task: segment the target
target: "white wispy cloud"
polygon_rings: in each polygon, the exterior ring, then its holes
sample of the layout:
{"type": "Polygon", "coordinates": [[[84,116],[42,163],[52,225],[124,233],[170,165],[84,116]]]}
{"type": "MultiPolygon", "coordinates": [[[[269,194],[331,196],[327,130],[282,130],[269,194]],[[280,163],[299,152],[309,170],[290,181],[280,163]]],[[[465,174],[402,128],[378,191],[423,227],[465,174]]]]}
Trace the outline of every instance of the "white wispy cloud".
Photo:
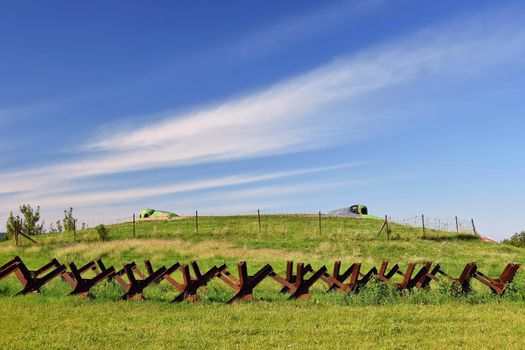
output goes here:
{"type": "MultiPolygon", "coordinates": [[[[179,182],[155,186],[151,186],[135,188],[128,188],[121,190],[110,190],[92,191],[81,193],[75,191],[71,193],[56,193],[52,194],[46,193],[19,195],[14,197],[18,200],[24,202],[32,201],[49,210],[56,209],[63,209],[64,205],[69,206],[82,207],[102,204],[107,205],[151,197],[177,194],[185,192],[239,185],[315,173],[326,172],[349,168],[365,164],[366,163],[350,163],[340,165],[310,168],[264,173],[241,174],[196,181],[179,182]]],[[[0,203],[0,212],[7,212],[13,209],[11,200],[0,203]]]]}
{"type": "Polygon", "coordinates": [[[350,21],[354,18],[362,15],[366,12],[377,7],[385,1],[382,0],[338,0],[322,2],[317,5],[321,5],[313,10],[294,17],[289,17],[263,29],[255,31],[247,35],[239,42],[235,46],[233,50],[234,53],[243,57],[264,54],[278,49],[285,46],[288,47],[295,45],[307,38],[317,35],[337,26],[342,23],[350,21]]]}
{"type": "MultiPolygon", "coordinates": [[[[175,199],[166,197],[155,201],[157,208],[168,209],[182,215],[194,215],[194,210],[198,210],[199,214],[204,216],[211,215],[254,214],[259,209],[266,213],[284,213],[291,208],[296,207],[300,200],[297,196],[308,194],[314,195],[335,189],[347,191],[358,186],[367,185],[375,181],[371,179],[363,180],[353,180],[321,181],[301,181],[290,183],[284,183],[272,185],[262,185],[257,181],[244,183],[251,185],[247,188],[239,189],[220,186],[211,191],[193,192],[185,195],[181,192],[177,192],[175,199]]],[[[109,211],[95,208],[86,211],[82,207],[80,213],[83,221],[93,225],[101,223],[114,223],[118,220],[122,221],[131,219],[129,206],[121,205],[114,205],[111,211],[112,217],[107,217],[109,211]]]]}

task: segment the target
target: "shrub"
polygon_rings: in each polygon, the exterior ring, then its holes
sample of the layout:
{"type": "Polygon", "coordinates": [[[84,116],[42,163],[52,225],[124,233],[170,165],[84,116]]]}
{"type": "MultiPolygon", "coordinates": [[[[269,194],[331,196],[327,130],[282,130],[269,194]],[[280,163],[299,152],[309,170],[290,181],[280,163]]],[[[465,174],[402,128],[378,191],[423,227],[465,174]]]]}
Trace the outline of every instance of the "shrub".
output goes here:
{"type": "Polygon", "coordinates": [[[525,231],[523,231],[519,233],[516,233],[509,239],[504,240],[503,243],[508,244],[519,247],[525,247],[525,231]]]}
{"type": "Polygon", "coordinates": [[[109,239],[109,230],[105,225],[101,224],[102,225],[98,225],[95,229],[98,234],[101,241],[105,241],[109,239]]]}

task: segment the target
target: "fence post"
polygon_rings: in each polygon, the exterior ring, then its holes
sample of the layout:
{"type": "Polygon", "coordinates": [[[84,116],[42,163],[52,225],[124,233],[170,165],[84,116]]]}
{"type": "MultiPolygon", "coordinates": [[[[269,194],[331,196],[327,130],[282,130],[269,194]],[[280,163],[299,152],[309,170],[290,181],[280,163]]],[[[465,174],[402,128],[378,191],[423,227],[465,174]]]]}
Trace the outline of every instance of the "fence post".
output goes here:
{"type": "Polygon", "coordinates": [[[15,235],[15,244],[18,248],[19,242],[19,232],[17,224],[15,227],[14,237],[15,235]]]}
{"type": "Polygon", "coordinates": [[[259,232],[261,232],[261,222],[260,211],[258,208],[257,212],[258,218],[258,222],[259,232]]]}
{"type": "Polygon", "coordinates": [[[471,221],[473,230],[475,235],[478,235],[474,222],[474,220],[472,217],[471,221]]]}
{"type": "Polygon", "coordinates": [[[133,213],[133,238],[136,238],[136,224],[135,213],[133,213]]]}
{"type": "Polygon", "coordinates": [[[319,234],[322,235],[322,228],[321,215],[321,211],[319,211],[319,221],[318,219],[319,223],[318,221],[319,229],[319,234]]]}
{"type": "Polygon", "coordinates": [[[77,219],[74,219],[73,222],[73,240],[76,241],[76,227],[77,219]]]}
{"type": "Polygon", "coordinates": [[[423,236],[424,238],[426,234],[425,221],[424,216],[422,213],[422,224],[423,236]]]}
{"type": "Polygon", "coordinates": [[[455,217],[456,231],[458,235],[459,233],[459,227],[458,218],[456,215],[455,217]]]}
{"type": "Polygon", "coordinates": [[[199,232],[199,228],[198,215],[198,211],[195,211],[195,220],[196,234],[200,233],[199,232]]]}
{"type": "Polygon", "coordinates": [[[388,216],[386,214],[385,217],[385,224],[386,228],[387,240],[391,239],[390,238],[390,232],[391,232],[388,220],[388,216]]]}

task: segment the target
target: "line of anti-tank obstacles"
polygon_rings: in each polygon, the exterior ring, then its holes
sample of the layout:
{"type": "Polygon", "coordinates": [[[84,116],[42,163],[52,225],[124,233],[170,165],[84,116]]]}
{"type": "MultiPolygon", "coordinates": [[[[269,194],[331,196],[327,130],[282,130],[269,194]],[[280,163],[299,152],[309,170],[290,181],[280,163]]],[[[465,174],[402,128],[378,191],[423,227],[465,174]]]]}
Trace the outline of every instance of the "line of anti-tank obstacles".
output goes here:
{"type": "Polygon", "coordinates": [[[430,261],[417,268],[417,263],[409,263],[405,271],[401,271],[397,264],[389,268],[389,261],[383,261],[379,268],[374,267],[364,273],[360,263],[354,263],[343,272],[340,261],[335,262],[332,274],[323,266],[316,270],[309,264],[297,263],[295,271],[293,261],[287,261],[286,276],[279,275],[268,263],[253,275],[249,275],[246,262],[242,261],[237,264],[238,278],[231,274],[226,265],[214,266],[203,274],[195,260],[188,265],[176,263],[168,268],[162,266],[155,270],[149,260],[144,261],[145,271],[141,270],[135,262],[126,264],[118,271],[113,267],[106,267],[101,259],[96,260],[79,267],[74,263],[69,263],[69,270],[55,258],[37,270],[30,270],[17,255],[10,261],[0,267],[0,280],[14,273],[24,288],[18,294],[38,293],[41,287],[56,277],[60,277],[72,287],[71,295],[90,297],[90,288],[104,280],[115,280],[124,288],[125,292],[121,299],[130,300],[144,300],[143,291],[148,286],[165,280],[177,289],[180,293],[173,301],[199,301],[197,290],[209,283],[211,279],[218,278],[234,290],[235,294],[228,303],[253,300],[253,289],[266,278],[272,278],[280,284],[282,293],[290,294],[289,299],[308,299],[311,285],[319,281],[325,281],[329,291],[341,291],[345,293],[357,293],[365,284],[374,279],[392,285],[400,291],[418,288],[428,288],[432,281],[438,281],[444,278],[457,285],[463,293],[468,293],[471,288],[470,284],[472,277],[487,286],[494,294],[503,295],[507,286],[513,279],[521,265],[512,263],[507,264],[498,278],[493,279],[480,272],[475,262],[467,263],[459,277],[455,278],[444,272],[439,264],[433,265],[430,261]],[[179,270],[183,281],[178,281],[172,276],[179,270]],[[402,275],[402,282],[396,282],[392,279],[396,275],[402,275]],[[82,275],[91,270],[94,277],[87,278],[82,275]],[[190,272],[190,266],[194,273],[190,272]]]}

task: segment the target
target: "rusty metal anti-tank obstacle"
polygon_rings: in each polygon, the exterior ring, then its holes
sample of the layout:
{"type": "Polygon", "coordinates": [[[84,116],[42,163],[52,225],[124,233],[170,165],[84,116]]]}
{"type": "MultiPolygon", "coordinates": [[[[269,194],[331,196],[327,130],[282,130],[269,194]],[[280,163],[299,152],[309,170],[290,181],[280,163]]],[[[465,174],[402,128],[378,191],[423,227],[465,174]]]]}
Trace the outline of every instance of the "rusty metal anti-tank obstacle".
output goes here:
{"type": "Polygon", "coordinates": [[[196,261],[191,261],[190,264],[194,273],[194,277],[191,276],[189,266],[185,264],[179,265],[183,280],[182,282],[177,282],[174,278],[169,275],[165,275],[165,279],[181,293],[172,301],[176,303],[184,301],[193,302],[201,301],[197,294],[198,289],[207,285],[208,282],[217,275],[219,270],[215,265],[206,272],[202,274],[196,261]]]}
{"type": "Polygon", "coordinates": [[[328,291],[334,291],[341,290],[347,294],[352,293],[358,293],[361,287],[362,287],[367,283],[377,274],[377,270],[374,266],[366,273],[361,273],[361,263],[353,263],[344,273],[340,274],[341,265],[341,261],[335,261],[332,275],[326,272],[321,278],[328,286],[328,291]]]}
{"type": "Polygon", "coordinates": [[[325,266],[323,266],[315,272],[309,263],[306,267],[303,263],[298,263],[296,269],[296,275],[293,274],[293,261],[287,261],[286,279],[274,272],[269,275],[282,285],[281,293],[286,292],[291,293],[289,299],[309,299],[309,288],[316,282],[325,274],[327,270],[325,266]],[[307,273],[312,273],[312,276],[306,277],[307,273]]]}
{"type": "Polygon", "coordinates": [[[326,265],[314,270],[312,265],[299,262],[294,270],[294,261],[287,261],[285,276],[278,274],[271,265],[266,264],[253,275],[249,274],[246,261],[242,261],[237,264],[238,278],[228,271],[227,265],[213,266],[202,274],[197,261],[191,261],[189,265],[176,263],[167,268],[162,266],[155,270],[149,260],[144,260],[145,272],[140,269],[135,262],[125,264],[122,269],[117,271],[112,267],[106,268],[102,260],[91,261],[79,267],[73,262],[69,264],[69,270],[55,258],[36,270],[29,269],[20,257],[16,256],[0,267],[0,281],[14,274],[23,287],[16,295],[36,293],[49,282],[59,276],[70,285],[72,291],[68,294],[86,297],[90,297],[90,289],[104,280],[111,281],[115,280],[125,291],[122,300],[144,300],[144,289],[165,280],[180,293],[172,302],[195,302],[200,300],[197,291],[214,279],[220,280],[233,289],[235,294],[227,303],[255,300],[252,292],[264,279],[271,278],[281,285],[280,293],[289,294],[289,299],[308,299],[313,285],[322,281],[327,287],[327,292],[343,292],[347,294],[356,294],[368,283],[386,283],[401,291],[416,289],[428,289],[433,281],[449,280],[461,293],[468,293],[472,290],[471,281],[476,280],[490,289],[492,293],[499,296],[503,295],[519,270],[520,264],[508,263],[498,277],[490,277],[480,272],[475,262],[468,262],[459,276],[454,277],[445,272],[439,264],[433,265],[431,261],[423,264],[409,263],[406,270],[401,270],[398,263],[389,268],[389,261],[383,261],[381,265],[364,272],[360,263],[353,263],[342,273],[341,262],[336,260],[332,273],[328,272],[326,265]],[[190,266],[193,271],[193,277],[190,271],[190,266]],[[93,277],[86,277],[88,273],[93,277]]]}
{"type": "Polygon", "coordinates": [[[505,291],[505,287],[513,281],[514,277],[520,266],[519,264],[515,264],[509,263],[504,269],[498,278],[493,279],[485,275],[479,271],[474,271],[473,277],[489,287],[494,294],[502,295],[505,291]]]}
{"type": "Polygon", "coordinates": [[[111,267],[107,269],[104,266],[100,271],[94,261],[92,261],[79,268],[76,267],[75,263],[69,263],[70,272],[64,271],[62,274],[63,279],[70,284],[73,290],[69,295],[79,295],[85,297],[90,297],[90,289],[104,280],[115,274],[115,268],[111,267]],[[91,278],[84,278],[82,274],[90,270],[94,272],[95,276],[91,278]]]}
{"type": "Polygon", "coordinates": [[[22,295],[32,293],[39,293],[41,287],[62,274],[66,270],[65,266],[59,263],[56,259],[52,259],[50,262],[35,270],[30,270],[21,259],[20,257],[16,256],[0,268],[0,279],[5,278],[11,274],[14,274],[22,285],[23,289],[16,294],[22,295]]]}
{"type": "Polygon", "coordinates": [[[251,277],[248,273],[246,261],[242,261],[238,263],[238,278],[235,278],[227,269],[226,265],[222,266],[217,275],[220,279],[233,289],[237,293],[227,302],[230,303],[237,301],[254,301],[253,292],[254,288],[273,272],[273,268],[268,264],[267,264],[251,277]]]}
{"type": "Polygon", "coordinates": [[[136,263],[132,262],[127,264],[119,271],[115,273],[114,277],[117,281],[124,289],[125,293],[121,298],[125,300],[143,300],[144,298],[143,292],[146,287],[163,277],[167,270],[164,266],[153,272],[153,273],[138,279],[135,275],[138,271],[136,263]],[[127,280],[122,277],[126,276],[127,280]]]}

